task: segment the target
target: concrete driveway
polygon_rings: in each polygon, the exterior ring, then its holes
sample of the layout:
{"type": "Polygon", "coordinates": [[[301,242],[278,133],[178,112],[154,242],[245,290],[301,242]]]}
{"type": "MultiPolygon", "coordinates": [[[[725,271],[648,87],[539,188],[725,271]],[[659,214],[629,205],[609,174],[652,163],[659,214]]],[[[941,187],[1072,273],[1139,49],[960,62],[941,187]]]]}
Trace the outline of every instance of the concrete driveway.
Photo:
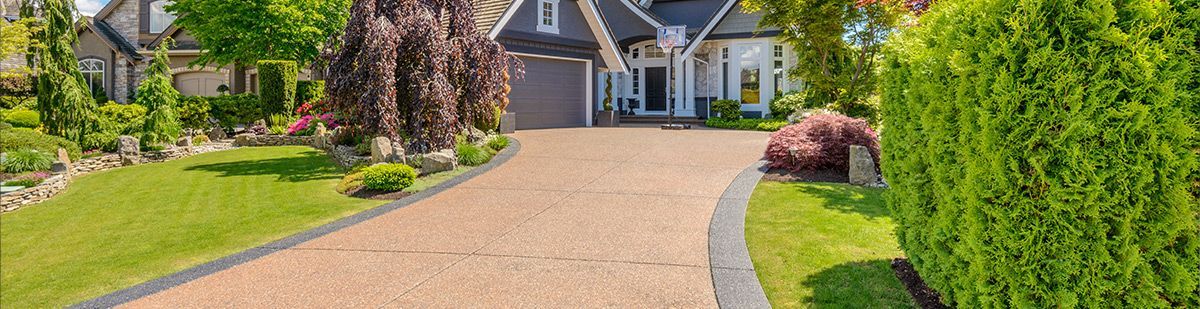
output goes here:
{"type": "Polygon", "coordinates": [[[708,253],[708,226],[719,197],[737,174],[760,158],[768,137],[766,133],[716,130],[663,131],[655,128],[580,128],[524,131],[515,134],[523,149],[507,163],[435,196],[350,227],[127,304],[131,307],[526,307],[716,307],[708,253]]]}

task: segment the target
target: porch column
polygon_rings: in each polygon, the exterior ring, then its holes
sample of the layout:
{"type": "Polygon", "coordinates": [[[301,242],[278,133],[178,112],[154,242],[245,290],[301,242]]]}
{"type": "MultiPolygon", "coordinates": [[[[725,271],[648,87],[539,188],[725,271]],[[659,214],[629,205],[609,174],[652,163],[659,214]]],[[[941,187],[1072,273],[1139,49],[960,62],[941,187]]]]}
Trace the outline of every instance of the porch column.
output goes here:
{"type": "Polygon", "coordinates": [[[685,104],[687,110],[691,111],[692,116],[695,116],[696,104],[695,100],[696,94],[695,81],[696,71],[696,64],[694,60],[693,56],[686,59],[684,63],[685,70],[683,91],[685,104]]]}

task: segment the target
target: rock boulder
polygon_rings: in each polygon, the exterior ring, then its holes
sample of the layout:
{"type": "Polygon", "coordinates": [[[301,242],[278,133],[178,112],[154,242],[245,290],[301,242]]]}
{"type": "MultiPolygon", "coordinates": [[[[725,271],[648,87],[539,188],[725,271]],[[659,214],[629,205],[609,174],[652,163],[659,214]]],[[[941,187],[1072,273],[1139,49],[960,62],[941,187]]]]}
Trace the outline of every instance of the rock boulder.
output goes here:
{"type": "Polygon", "coordinates": [[[404,149],[398,145],[394,144],[391,140],[386,137],[375,137],[371,143],[371,164],[384,163],[402,163],[404,158],[404,149]]]}
{"type": "Polygon", "coordinates": [[[428,174],[452,170],[457,167],[457,157],[453,152],[453,150],[444,150],[439,152],[429,153],[422,156],[421,161],[421,170],[423,174],[428,174]]]}
{"type": "Polygon", "coordinates": [[[849,166],[849,183],[856,185],[874,185],[879,182],[879,178],[874,161],[867,147],[858,145],[850,145],[849,166]]]}
{"type": "Polygon", "coordinates": [[[124,135],[118,138],[118,154],[122,161],[122,165],[135,165],[141,163],[140,148],[139,140],[135,137],[124,135]]]}

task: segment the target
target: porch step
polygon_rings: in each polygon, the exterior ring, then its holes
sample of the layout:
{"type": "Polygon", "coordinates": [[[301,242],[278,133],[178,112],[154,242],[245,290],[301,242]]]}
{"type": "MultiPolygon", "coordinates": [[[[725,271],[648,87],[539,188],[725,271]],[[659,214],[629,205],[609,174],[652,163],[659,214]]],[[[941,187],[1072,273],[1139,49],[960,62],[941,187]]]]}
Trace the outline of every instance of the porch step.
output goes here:
{"type": "MultiPolygon", "coordinates": [[[[664,115],[622,115],[620,118],[621,123],[640,124],[664,124],[668,122],[668,117],[664,115]]],[[[699,124],[704,124],[704,120],[697,117],[674,117],[674,123],[699,124]]]]}

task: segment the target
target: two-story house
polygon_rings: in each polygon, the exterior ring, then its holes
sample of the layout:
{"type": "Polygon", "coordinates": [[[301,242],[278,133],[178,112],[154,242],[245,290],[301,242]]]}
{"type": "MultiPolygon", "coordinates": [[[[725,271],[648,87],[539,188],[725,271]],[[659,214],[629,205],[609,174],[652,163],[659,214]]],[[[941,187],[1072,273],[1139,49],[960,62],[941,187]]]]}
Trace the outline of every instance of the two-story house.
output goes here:
{"type": "MultiPolygon", "coordinates": [[[[173,24],[175,17],[164,8],[173,2],[167,0],[112,0],[93,17],[86,17],[77,28],[79,42],[75,48],[76,55],[79,60],[79,67],[92,89],[103,89],[111,100],[126,103],[144,78],[143,74],[153,55],[153,51],[169,37],[176,42],[168,52],[176,89],[183,95],[199,95],[210,96],[219,94],[217,89],[222,85],[227,86],[232,93],[257,92],[257,76],[255,68],[236,69],[231,65],[220,67],[213,66],[189,67],[189,63],[195,60],[200,53],[200,45],[185,30],[173,24]]],[[[302,70],[300,79],[308,79],[308,70],[302,70]]]]}

